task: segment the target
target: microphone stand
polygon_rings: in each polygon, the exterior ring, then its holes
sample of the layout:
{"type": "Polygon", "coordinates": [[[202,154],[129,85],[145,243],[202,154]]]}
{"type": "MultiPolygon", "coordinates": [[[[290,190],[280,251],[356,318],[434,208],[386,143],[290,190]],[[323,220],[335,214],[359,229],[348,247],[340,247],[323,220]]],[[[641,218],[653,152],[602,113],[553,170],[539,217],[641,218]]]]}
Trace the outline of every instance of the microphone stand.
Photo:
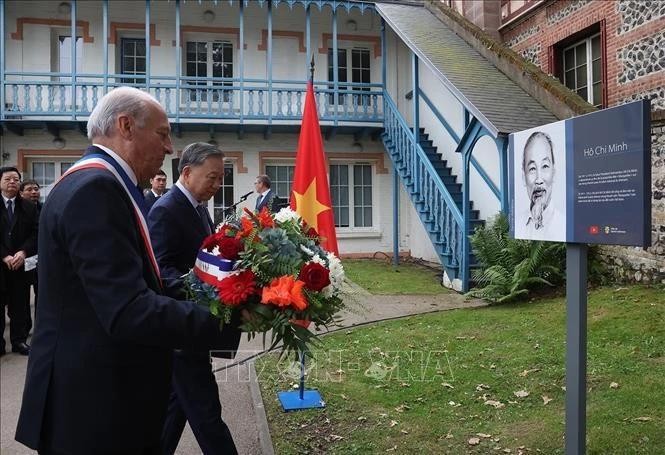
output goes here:
{"type": "Polygon", "coordinates": [[[235,212],[235,208],[241,203],[245,201],[253,192],[250,192],[246,194],[242,196],[241,196],[239,200],[230,206],[224,209],[224,217],[228,216],[234,213],[235,212]]]}

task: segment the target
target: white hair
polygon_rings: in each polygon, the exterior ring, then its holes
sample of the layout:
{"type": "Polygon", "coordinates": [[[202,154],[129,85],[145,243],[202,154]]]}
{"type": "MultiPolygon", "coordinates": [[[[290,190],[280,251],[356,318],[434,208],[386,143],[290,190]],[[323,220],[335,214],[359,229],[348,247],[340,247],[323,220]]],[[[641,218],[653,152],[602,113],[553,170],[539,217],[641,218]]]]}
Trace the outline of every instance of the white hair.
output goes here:
{"type": "Polygon", "coordinates": [[[145,126],[145,120],[148,104],[152,102],[159,104],[156,99],[149,94],[133,87],[118,87],[103,96],[92,112],[87,123],[87,135],[90,140],[99,137],[109,137],[113,133],[115,126],[115,122],[119,114],[127,114],[134,118],[139,127],[145,126]]]}

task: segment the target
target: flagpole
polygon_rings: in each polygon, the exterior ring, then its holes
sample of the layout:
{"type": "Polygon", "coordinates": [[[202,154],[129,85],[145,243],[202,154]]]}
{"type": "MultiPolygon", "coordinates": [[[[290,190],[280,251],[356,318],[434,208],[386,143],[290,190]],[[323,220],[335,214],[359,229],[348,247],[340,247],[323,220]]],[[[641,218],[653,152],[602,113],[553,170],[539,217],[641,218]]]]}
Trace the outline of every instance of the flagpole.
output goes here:
{"type": "Polygon", "coordinates": [[[315,65],[314,60],[314,55],[313,53],[311,57],[310,68],[310,77],[309,81],[313,84],[314,78],[315,65]]]}
{"type": "MultiPolygon", "coordinates": [[[[300,371],[299,386],[297,391],[294,390],[278,392],[278,398],[284,411],[291,411],[315,408],[324,408],[325,404],[319,391],[315,389],[305,390],[305,353],[299,350],[298,354],[300,366],[300,371]]],[[[318,149],[322,156],[323,152],[320,133],[316,111],[316,104],[313,87],[315,62],[314,64],[314,55],[312,52],[310,64],[310,73],[306,92],[305,107],[303,111],[303,125],[301,128],[301,139],[308,136],[303,130],[308,131],[311,135],[312,127],[311,123],[306,123],[306,119],[312,120],[313,117],[316,127],[319,144],[318,149]],[[310,93],[310,83],[312,84],[310,93]]],[[[296,168],[298,164],[299,157],[302,161],[302,154],[300,151],[302,144],[299,139],[299,148],[296,159],[296,168]]],[[[332,237],[335,241],[334,252],[337,253],[336,240],[333,229],[332,237]]],[[[328,205],[330,204],[329,195],[326,199],[328,205]]],[[[322,180],[326,181],[325,173],[322,180]]],[[[304,192],[304,188],[298,191],[304,192]]],[[[307,330],[306,325],[303,329],[307,330]]]]}

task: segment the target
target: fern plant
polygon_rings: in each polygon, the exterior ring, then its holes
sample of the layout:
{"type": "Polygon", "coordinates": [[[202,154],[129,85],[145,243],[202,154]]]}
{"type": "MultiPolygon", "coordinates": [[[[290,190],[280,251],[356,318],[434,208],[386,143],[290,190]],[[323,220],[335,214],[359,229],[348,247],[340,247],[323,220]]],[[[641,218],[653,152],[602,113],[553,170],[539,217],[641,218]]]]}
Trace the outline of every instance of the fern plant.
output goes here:
{"type": "Polygon", "coordinates": [[[565,244],[549,242],[531,241],[512,239],[509,235],[509,226],[507,218],[504,214],[498,214],[488,225],[478,228],[470,238],[474,253],[480,267],[472,272],[472,277],[476,283],[476,288],[470,291],[468,295],[489,300],[496,303],[501,303],[525,297],[531,289],[543,286],[553,286],[562,282],[564,278],[565,262],[565,244]]]}

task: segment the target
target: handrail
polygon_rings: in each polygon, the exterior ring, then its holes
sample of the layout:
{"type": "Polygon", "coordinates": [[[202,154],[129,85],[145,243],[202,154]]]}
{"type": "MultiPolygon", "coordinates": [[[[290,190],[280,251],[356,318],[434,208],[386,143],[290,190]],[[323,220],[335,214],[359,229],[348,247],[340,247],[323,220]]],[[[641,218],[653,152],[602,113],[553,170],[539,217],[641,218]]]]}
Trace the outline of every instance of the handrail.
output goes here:
{"type": "MultiPolygon", "coordinates": [[[[452,212],[456,222],[459,226],[463,226],[463,218],[461,212],[452,198],[448,190],[442,182],[433,166],[418,141],[416,141],[414,133],[407,125],[396,105],[387,92],[383,92],[384,102],[394,113],[397,113],[396,117],[402,129],[406,131],[409,137],[410,141],[415,141],[417,155],[424,167],[435,183],[436,187],[442,195],[446,204],[452,212]]],[[[384,118],[387,113],[384,109],[384,118]]]]}
{"type": "MultiPolygon", "coordinates": [[[[176,81],[177,79],[184,80],[214,82],[224,82],[267,83],[270,79],[252,78],[205,77],[195,76],[165,76],[151,74],[151,80],[163,80],[176,81]]],[[[109,78],[145,80],[146,76],[143,74],[133,74],[111,73],[107,74],[97,73],[76,73],[77,79],[82,78],[97,78],[102,79],[105,77],[109,78]]],[[[46,77],[55,77],[72,78],[72,72],[34,72],[12,71],[5,71],[5,76],[46,77]]],[[[344,82],[339,85],[346,87],[375,88],[383,90],[383,84],[379,83],[344,82]]],[[[280,84],[302,86],[304,92],[306,89],[307,80],[292,79],[288,80],[278,79],[272,79],[272,84],[280,84]]],[[[333,86],[332,81],[326,81],[320,80],[313,82],[314,86],[333,86]]],[[[25,81],[18,80],[14,82],[37,82],[31,80],[25,81]]],[[[11,81],[4,81],[7,83],[11,81]]]]}
{"type": "Polygon", "coordinates": [[[432,111],[439,121],[444,127],[455,143],[460,143],[460,137],[445,120],[432,101],[426,95],[422,90],[419,90],[419,96],[423,99],[430,109],[432,111]]]}
{"type": "MultiPolygon", "coordinates": [[[[445,120],[440,112],[426,94],[421,90],[419,90],[419,95],[426,103],[435,116],[444,127],[451,137],[459,146],[460,142],[464,136],[460,137],[457,134],[445,120]]],[[[483,179],[497,199],[500,201],[501,199],[500,191],[497,186],[496,186],[480,163],[471,154],[470,161],[471,163],[483,179]]]]}
{"type": "MultiPolygon", "coordinates": [[[[12,73],[4,79],[2,84],[5,103],[0,109],[1,117],[27,120],[35,116],[72,116],[75,121],[77,116],[87,116],[109,88],[121,86],[133,86],[151,92],[163,106],[170,118],[183,119],[214,119],[227,121],[235,118],[272,122],[297,120],[301,118],[306,86],[295,81],[286,81],[274,84],[270,98],[266,79],[252,79],[252,83],[244,83],[243,79],[223,78],[181,78],[153,76],[147,88],[142,75],[115,75],[110,78],[97,74],[80,74],[73,83],[67,76],[57,76],[65,73],[12,73]]],[[[368,84],[355,84],[337,92],[339,103],[333,105],[331,94],[335,93],[334,89],[326,82],[315,89],[322,121],[363,122],[383,122],[383,88],[374,88],[368,84]]]]}

